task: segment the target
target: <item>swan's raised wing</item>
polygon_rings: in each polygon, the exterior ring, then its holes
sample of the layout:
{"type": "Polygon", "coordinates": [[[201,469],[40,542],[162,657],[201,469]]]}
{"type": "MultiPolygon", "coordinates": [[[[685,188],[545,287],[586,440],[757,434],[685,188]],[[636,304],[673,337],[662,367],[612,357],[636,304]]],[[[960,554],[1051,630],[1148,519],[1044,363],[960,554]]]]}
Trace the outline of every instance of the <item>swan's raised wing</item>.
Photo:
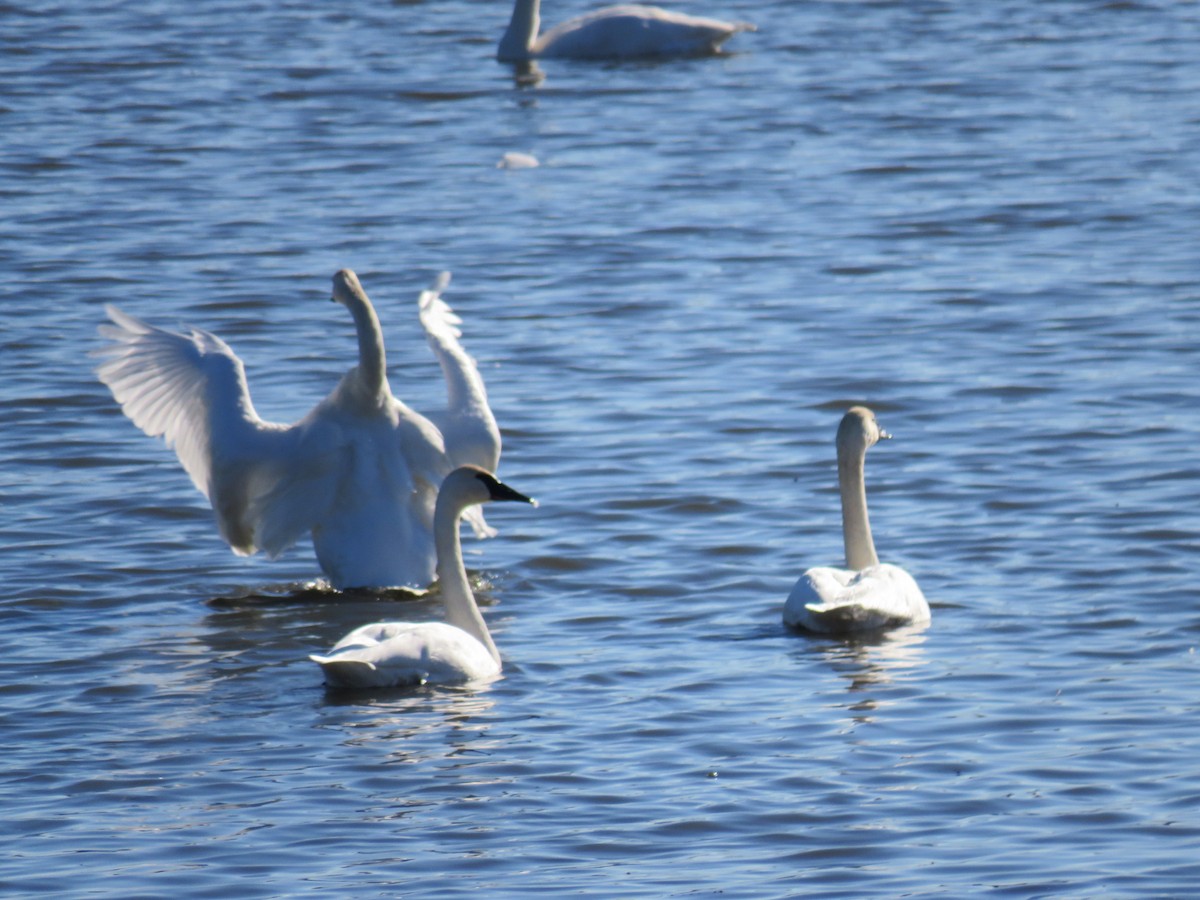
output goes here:
{"type": "Polygon", "coordinates": [[[448,399],[447,413],[438,423],[445,439],[446,450],[454,467],[472,464],[494,473],[498,465],[501,445],[499,430],[489,406],[485,386],[475,361],[460,344],[462,320],[441,297],[450,280],[450,274],[444,271],[431,289],[422,292],[419,298],[419,317],[430,345],[441,367],[447,385],[448,399]]]}
{"type": "Polygon", "coordinates": [[[196,488],[209,498],[212,478],[211,436],[214,418],[247,418],[258,421],[250,400],[242,362],[222,340],[209,333],[193,329],[189,335],[176,334],[150,325],[110,305],[104,307],[113,325],[100,325],[99,334],[113,342],[96,354],[108,358],[97,369],[98,378],[108,387],[124,412],[147,436],[162,437],[169,448],[173,448],[196,488]]]}
{"type": "Polygon", "coordinates": [[[161,437],[176,453],[195,486],[209,499],[215,511],[221,535],[238,554],[248,555],[260,548],[275,556],[309,530],[327,505],[335,484],[329,473],[336,464],[335,437],[319,429],[287,427],[262,421],[253,408],[242,362],[222,339],[196,328],[183,335],[152,326],[112,306],[105,307],[112,324],[100,326],[100,333],[112,343],[96,352],[105,359],[96,372],[133,423],[151,437],[161,437]]]}
{"type": "MultiPolygon", "coordinates": [[[[501,450],[501,436],[489,404],[484,383],[474,359],[465,351],[460,342],[462,320],[441,297],[450,281],[450,272],[442,272],[431,288],[422,292],[418,300],[420,321],[447,383],[448,408],[444,416],[434,417],[444,437],[446,453],[453,468],[468,464],[475,465],[493,473],[497,472],[501,450]]],[[[472,507],[463,516],[470,523],[477,537],[491,537],[497,532],[485,523],[481,507],[472,507]]]]}

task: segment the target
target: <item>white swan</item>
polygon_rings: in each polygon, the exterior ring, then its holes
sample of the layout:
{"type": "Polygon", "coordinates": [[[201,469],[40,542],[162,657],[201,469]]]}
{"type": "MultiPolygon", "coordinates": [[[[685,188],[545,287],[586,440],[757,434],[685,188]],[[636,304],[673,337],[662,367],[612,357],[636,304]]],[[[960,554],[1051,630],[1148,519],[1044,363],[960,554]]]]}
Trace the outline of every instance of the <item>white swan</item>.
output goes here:
{"type": "Polygon", "coordinates": [[[497,58],[502,61],[517,62],[541,58],[589,59],[595,60],[650,57],[703,55],[717,53],[722,43],[739,32],[756,30],[750,23],[724,21],[671,12],[653,6],[623,5],[605,8],[573,18],[539,36],[540,18],[540,0],[516,0],[509,25],[499,44],[497,58]]]}
{"type": "Polygon", "coordinates": [[[864,467],[866,451],[880,439],[891,437],[879,427],[874,413],[866,407],[857,406],[850,409],[841,420],[837,435],[837,458],[847,568],[819,567],[809,569],[799,579],[788,598],[783,611],[784,624],[817,632],[842,633],[873,630],[928,621],[931,615],[928,603],[912,576],[898,566],[878,562],[869,524],[865,492],[864,467]]]}
{"type": "Polygon", "coordinates": [[[326,655],[313,655],[309,658],[320,665],[330,686],[348,688],[390,687],[431,683],[457,683],[492,678],[501,671],[500,657],[472,594],[462,556],[459,534],[459,519],[466,508],[491,501],[517,501],[537,504],[476,466],[463,466],[446,477],[437,498],[434,531],[437,548],[437,569],[446,622],[383,622],[362,626],[342,638],[326,655]]]}
{"type": "MultiPolygon", "coordinates": [[[[476,366],[458,344],[457,318],[438,296],[448,277],[421,297],[420,316],[447,378],[451,405],[443,421],[447,434],[394,397],[387,382],[384,344],[378,318],[356,275],[347,269],[334,274],[332,299],[347,306],[355,321],[359,347],[359,364],[346,373],[330,395],[293,426],[263,422],[253,408],[242,362],[220,338],[195,328],[187,336],[156,328],[111,306],[105,307],[113,324],[99,329],[112,343],[97,352],[107,360],[96,370],[128,417],[149,436],[165,438],[196,486],[212,503],[220,534],[238,555],[248,555],[262,549],[273,558],[309,531],[321,567],[334,587],[427,587],[435,573],[436,555],[432,533],[434,503],[439,483],[461,461],[480,461],[494,472],[500,449],[499,437],[476,366]]],[[[492,533],[478,514],[470,518],[478,534],[492,533]]]]}

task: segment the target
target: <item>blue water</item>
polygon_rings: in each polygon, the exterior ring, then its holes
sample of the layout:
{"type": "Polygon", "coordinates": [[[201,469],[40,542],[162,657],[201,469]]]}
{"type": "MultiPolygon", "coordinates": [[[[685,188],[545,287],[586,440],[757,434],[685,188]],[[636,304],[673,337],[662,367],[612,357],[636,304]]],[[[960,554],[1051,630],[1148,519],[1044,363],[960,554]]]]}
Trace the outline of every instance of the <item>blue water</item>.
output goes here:
{"type": "MultiPolygon", "coordinates": [[[[291,3],[18,4],[0,8],[0,636],[0,894],[75,897],[489,896],[706,897],[1162,897],[1191,895],[1200,876],[1200,456],[1200,7],[1191,3],[1004,0],[985,4],[747,0],[673,6],[757,23],[723,58],[621,66],[545,62],[533,87],[490,58],[509,15],[506,2],[291,3]],[[308,656],[370,619],[438,616],[436,601],[324,591],[310,546],[271,560],[233,557],[174,456],[128,423],[91,370],[105,302],[166,326],[199,325],[224,337],[244,359],[258,412],[292,422],[326,394],[355,357],[352,323],[327,297],[335,269],[358,271],[385,324],[394,392],[419,410],[437,409],[444,389],[416,321],[416,295],[443,268],[506,439],[500,474],[542,506],[488,510],[501,536],[465,547],[506,671],[490,688],[328,694],[308,656]],[[780,626],[780,605],[803,568],[841,560],[833,433],[843,410],[868,402],[896,439],[871,451],[866,474],[879,553],[913,572],[934,606],[930,628],[860,643],[802,636],[780,626]],[[537,169],[496,168],[511,151],[535,154],[537,169]]],[[[550,25],[588,6],[545,0],[550,25]]]]}

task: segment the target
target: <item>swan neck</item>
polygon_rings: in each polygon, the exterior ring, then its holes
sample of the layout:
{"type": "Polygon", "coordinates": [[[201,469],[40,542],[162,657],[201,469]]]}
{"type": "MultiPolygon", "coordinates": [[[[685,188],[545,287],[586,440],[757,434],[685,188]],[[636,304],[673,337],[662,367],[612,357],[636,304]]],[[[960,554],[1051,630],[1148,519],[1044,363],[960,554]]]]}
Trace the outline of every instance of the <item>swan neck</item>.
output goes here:
{"type": "Polygon", "coordinates": [[[502,60],[519,60],[528,59],[532,48],[537,38],[540,25],[540,0],[515,0],[514,6],[509,25],[499,44],[498,58],[502,60]]]}
{"type": "Polygon", "coordinates": [[[839,447],[838,458],[839,484],[842,508],[843,533],[847,567],[852,570],[859,571],[879,564],[869,524],[864,475],[865,451],[845,450],[839,447]]]}
{"type": "Polygon", "coordinates": [[[500,658],[471,590],[462,555],[459,527],[462,509],[444,488],[439,494],[435,512],[434,526],[437,557],[437,573],[447,622],[477,639],[499,664],[500,658]]]}
{"type": "Polygon", "coordinates": [[[376,312],[367,298],[355,296],[351,301],[347,303],[355,322],[359,347],[359,374],[364,385],[374,396],[384,392],[386,365],[385,349],[382,331],[376,312]]]}

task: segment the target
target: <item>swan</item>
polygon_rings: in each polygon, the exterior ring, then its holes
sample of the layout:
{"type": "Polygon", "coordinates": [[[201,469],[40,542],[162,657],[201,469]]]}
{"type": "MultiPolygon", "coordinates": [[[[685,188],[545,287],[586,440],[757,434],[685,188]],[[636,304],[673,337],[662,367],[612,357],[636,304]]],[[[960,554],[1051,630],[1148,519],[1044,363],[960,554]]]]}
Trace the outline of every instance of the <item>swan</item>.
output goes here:
{"type": "Polygon", "coordinates": [[[867,512],[864,473],[865,452],[878,441],[892,437],[880,428],[873,411],[863,406],[854,406],[843,416],[837,432],[837,455],[846,560],[846,568],[818,567],[808,569],[799,579],[787,599],[783,612],[783,621],[789,626],[825,633],[843,633],[876,630],[896,626],[926,622],[930,619],[930,607],[913,577],[899,566],[879,563],[872,537],[867,512]]]}
{"type": "Polygon", "coordinates": [[[640,5],[622,5],[605,8],[573,18],[540,35],[540,0],[516,0],[508,27],[499,44],[497,58],[506,62],[519,62],[542,58],[557,58],[597,60],[648,57],[707,55],[718,53],[722,43],[739,32],[756,30],[750,23],[724,21],[671,12],[657,7],[640,5]]]}
{"type": "MultiPolygon", "coordinates": [[[[112,324],[101,325],[100,334],[111,342],[96,353],[105,359],[96,372],[133,423],[151,437],[162,437],[213,507],[220,535],[239,556],[262,550],[273,558],[309,532],[321,568],[334,588],[371,587],[426,588],[435,575],[436,555],[432,532],[435,495],[445,475],[462,462],[476,462],[495,472],[501,444],[477,368],[459,344],[458,318],[439,296],[448,282],[447,274],[420,297],[420,318],[447,380],[450,402],[440,428],[393,396],[387,381],[384,342],[376,312],[353,270],[344,269],[334,274],[332,300],[343,304],[353,316],[359,345],[359,364],[345,374],[331,394],[290,427],[262,420],[253,409],[242,361],[222,339],[196,328],[183,335],[157,328],[110,305],[105,308],[112,324]]],[[[494,534],[476,510],[468,518],[480,536],[494,534]]]]}
{"type": "Polygon", "coordinates": [[[501,672],[501,659],[475,601],[464,565],[459,535],[459,521],[466,508],[492,501],[536,502],[498,481],[492,474],[478,467],[468,465],[457,468],[447,476],[437,496],[434,520],[438,578],[447,622],[382,622],[361,626],[342,638],[326,655],[310,655],[310,659],[320,665],[330,686],[346,688],[392,687],[432,683],[457,683],[492,678],[501,672]]]}

